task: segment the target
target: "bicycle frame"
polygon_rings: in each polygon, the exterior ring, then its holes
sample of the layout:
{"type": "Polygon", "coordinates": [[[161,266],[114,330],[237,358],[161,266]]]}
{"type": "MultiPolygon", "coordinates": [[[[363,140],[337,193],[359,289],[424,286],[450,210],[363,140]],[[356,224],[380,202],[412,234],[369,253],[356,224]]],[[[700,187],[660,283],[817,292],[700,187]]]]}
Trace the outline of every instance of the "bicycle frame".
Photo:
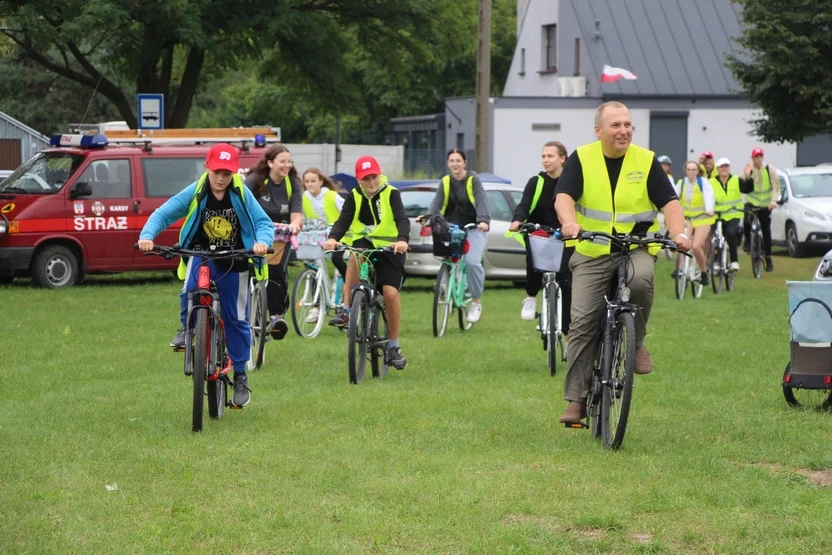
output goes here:
{"type": "MultiPolygon", "coordinates": [[[[193,350],[186,347],[193,344],[194,336],[194,324],[196,313],[202,309],[208,313],[208,326],[206,331],[207,337],[203,338],[207,343],[211,336],[218,333],[225,334],[224,323],[220,317],[219,296],[212,288],[212,281],[210,277],[210,269],[204,265],[200,265],[198,272],[198,285],[196,291],[189,291],[187,295],[188,299],[185,332],[185,376],[191,376],[193,350]],[[195,303],[195,296],[198,302],[195,303]]],[[[208,350],[208,367],[217,369],[211,374],[206,376],[206,380],[216,380],[219,374],[227,375],[228,369],[223,363],[223,368],[218,368],[217,361],[216,342],[213,343],[208,350]]]]}
{"type": "Polygon", "coordinates": [[[448,258],[442,259],[442,263],[449,266],[449,279],[448,284],[449,288],[448,295],[449,299],[452,303],[453,308],[460,308],[472,302],[471,299],[465,299],[465,293],[467,285],[467,267],[463,256],[455,260],[448,258]]]}

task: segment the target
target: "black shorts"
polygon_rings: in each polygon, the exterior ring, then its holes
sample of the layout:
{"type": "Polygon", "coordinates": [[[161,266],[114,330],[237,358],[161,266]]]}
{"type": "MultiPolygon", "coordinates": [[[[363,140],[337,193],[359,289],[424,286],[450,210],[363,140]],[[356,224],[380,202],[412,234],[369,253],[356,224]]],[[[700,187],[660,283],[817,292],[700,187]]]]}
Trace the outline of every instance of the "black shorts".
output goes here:
{"type": "MultiPolygon", "coordinates": [[[[404,278],[404,271],[405,253],[380,252],[374,255],[375,262],[374,266],[375,270],[375,288],[380,291],[385,285],[394,287],[396,290],[400,290],[402,286],[404,278]]],[[[373,248],[372,243],[366,239],[360,239],[355,242],[353,246],[357,248],[373,248]]]]}

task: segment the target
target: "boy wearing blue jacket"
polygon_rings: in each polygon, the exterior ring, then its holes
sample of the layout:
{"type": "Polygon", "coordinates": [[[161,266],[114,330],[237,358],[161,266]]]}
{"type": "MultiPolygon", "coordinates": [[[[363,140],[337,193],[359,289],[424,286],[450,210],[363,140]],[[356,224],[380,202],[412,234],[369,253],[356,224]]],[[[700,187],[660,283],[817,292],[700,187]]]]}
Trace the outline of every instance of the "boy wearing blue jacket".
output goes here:
{"type": "MultiPolygon", "coordinates": [[[[209,149],[205,164],[206,173],[152,213],[141,232],[138,244],[140,250],[147,252],[153,249],[153,238],[181,218],[186,218],[180,231],[179,244],[186,249],[208,249],[212,247],[227,249],[251,249],[259,256],[265,255],[273,243],[274,229],[271,221],[237,173],[239,166],[237,149],[222,142],[209,149]]],[[[248,321],[249,290],[248,285],[248,262],[236,260],[205,261],[218,290],[229,355],[234,367],[234,390],[232,405],[240,408],[249,404],[251,396],[245,369],[250,353],[250,329],[248,321]]],[[[181,296],[181,342],[184,347],[184,330],[187,305],[185,292],[197,290],[198,270],[202,263],[202,257],[191,257],[186,265],[180,264],[179,275],[185,282],[181,296]]],[[[263,261],[255,258],[255,267],[259,268],[263,261]]]]}

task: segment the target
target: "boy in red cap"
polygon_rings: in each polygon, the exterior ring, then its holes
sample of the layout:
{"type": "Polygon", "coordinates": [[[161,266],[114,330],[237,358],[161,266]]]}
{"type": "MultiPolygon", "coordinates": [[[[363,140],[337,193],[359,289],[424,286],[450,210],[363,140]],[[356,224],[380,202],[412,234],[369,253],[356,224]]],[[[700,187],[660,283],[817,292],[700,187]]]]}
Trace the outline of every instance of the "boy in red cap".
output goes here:
{"type": "Polygon", "coordinates": [[[718,176],[718,171],[714,163],[714,156],[712,152],[708,151],[704,151],[700,157],[699,162],[704,174],[705,179],[709,180],[718,176]]]}
{"type": "MultiPolygon", "coordinates": [[[[138,244],[139,249],[147,253],[154,248],[153,239],[180,218],[185,218],[180,232],[179,243],[186,249],[209,249],[213,247],[237,249],[251,249],[260,256],[265,255],[274,238],[273,224],[237,173],[239,168],[237,148],[222,142],[209,149],[204,166],[207,171],[195,182],[167,201],[152,213],[141,232],[138,244]]],[[[250,352],[250,327],[248,321],[248,261],[227,260],[205,261],[217,286],[229,355],[234,367],[234,390],[232,405],[242,407],[250,403],[250,392],[245,371],[250,352]],[[245,295],[245,303],[240,299],[240,295],[245,295]]],[[[198,269],[203,263],[202,257],[191,257],[186,264],[180,263],[179,277],[186,280],[180,298],[180,319],[182,327],[170,345],[184,347],[184,330],[187,307],[186,292],[197,289],[198,269]]],[[[255,258],[255,267],[258,271],[263,260],[255,258]]]]}
{"type": "MultiPolygon", "coordinates": [[[[375,287],[382,292],[386,307],[389,338],[385,360],[395,368],[401,370],[408,366],[399,344],[401,309],[399,294],[404,278],[404,265],[410,231],[410,222],[406,214],[399,191],[388,183],[377,161],[371,156],[362,156],[355,163],[355,174],[360,186],[355,188],[345,201],[339,218],[332,226],[328,240],[323,245],[324,250],[333,250],[340,240],[357,248],[377,248],[391,245],[395,252],[380,252],[375,259],[375,287]]],[[[348,324],[352,287],[358,284],[358,264],[354,256],[348,266],[345,285],[344,309],[330,321],[330,325],[342,327],[348,324]]]]}
{"type": "MultiPolygon", "coordinates": [[[[765,272],[772,272],[774,268],[771,256],[772,249],[771,230],[771,211],[775,209],[780,195],[779,181],[776,170],[773,166],[764,164],[764,153],[762,148],[757,147],[752,150],[750,162],[745,165],[744,172],[745,183],[741,183],[741,192],[747,195],[745,209],[755,211],[761,226],[765,256],[765,272]]],[[[746,213],[743,224],[744,230],[744,244],[742,249],[746,252],[750,252],[750,224],[749,217],[746,213]]]]}

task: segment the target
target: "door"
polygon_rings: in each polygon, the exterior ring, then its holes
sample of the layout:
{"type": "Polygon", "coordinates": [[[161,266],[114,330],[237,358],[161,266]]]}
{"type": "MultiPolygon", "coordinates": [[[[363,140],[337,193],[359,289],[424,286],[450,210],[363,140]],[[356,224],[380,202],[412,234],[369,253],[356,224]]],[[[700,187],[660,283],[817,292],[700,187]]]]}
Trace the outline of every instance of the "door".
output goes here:
{"type": "Polygon", "coordinates": [[[781,194],[777,207],[771,213],[771,234],[773,242],[784,244],[786,239],[785,230],[786,222],[789,218],[792,207],[794,203],[790,202],[791,195],[786,178],[782,175],[778,175],[781,194]]]}
{"type": "Polygon", "coordinates": [[[69,200],[69,211],[73,219],[72,229],[86,249],[87,265],[90,270],[115,271],[129,269],[133,259],[134,244],[137,238],[129,223],[133,201],[131,163],[129,159],[92,159],[75,182],[87,182],[92,190],[92,195],[69,200]]]}
{"type": "Polygon", "coordinates": [[[14,170],[21,165],[22,158],[21,149],[21,139],[13,138],[0,139],[0,170],[14,170]]]}
{"type": "Polygon", "coordinates": [[[684,175],[683,166],[687,158],[688,111],[675,111],[671,112],[655,111],[650,114],[650,148],[657,156],[668,155],[672,161],[672,171],[675,182],[684,175]]]}

